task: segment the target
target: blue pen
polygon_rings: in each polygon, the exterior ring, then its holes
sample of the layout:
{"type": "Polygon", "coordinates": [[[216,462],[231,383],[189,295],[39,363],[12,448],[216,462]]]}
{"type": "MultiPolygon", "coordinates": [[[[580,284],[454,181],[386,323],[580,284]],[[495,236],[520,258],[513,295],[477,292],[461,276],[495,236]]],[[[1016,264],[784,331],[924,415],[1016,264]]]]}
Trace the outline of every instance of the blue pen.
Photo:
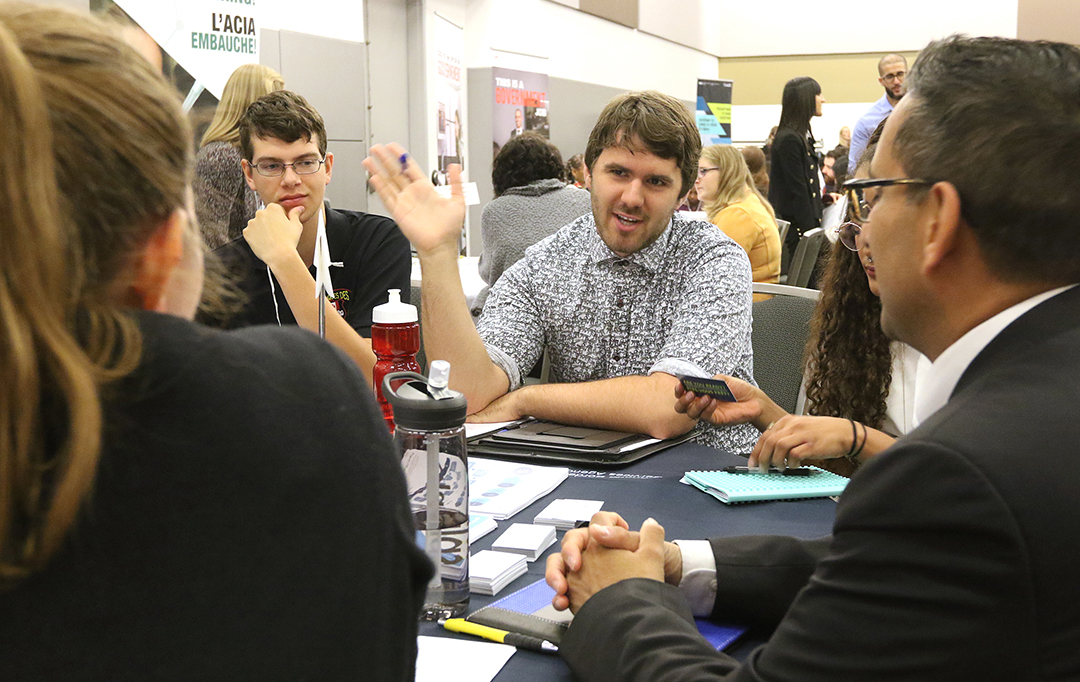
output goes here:
{"type": "Polygon", "coordinates": [[[402,171],[406,171],[408,164],[408,153],[406,152],[400,155],[399,160],[401,165],[402,171]]]}

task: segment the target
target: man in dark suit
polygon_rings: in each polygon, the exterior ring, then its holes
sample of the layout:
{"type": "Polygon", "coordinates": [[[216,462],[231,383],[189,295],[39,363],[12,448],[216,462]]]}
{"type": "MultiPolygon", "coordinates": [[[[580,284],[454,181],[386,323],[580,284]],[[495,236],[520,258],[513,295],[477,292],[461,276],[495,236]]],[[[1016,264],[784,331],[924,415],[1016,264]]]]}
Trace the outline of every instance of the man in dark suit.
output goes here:
{"type": "MultiPolygon", "coordinates": [[[[661,526],[649,519],[636,534],[614,513],[599,514],[590,528],[567,533],[561,554],[549,559],[547,578],[557,592],[555,605],[577,613],[560,650],[580,680],[955,680],[1080,679],[1080,517],[1080,419],[1080,211],[1080,49],[1062,44],[953,37],[924,49],[909,78],[909,91],[886,124],[868,179],[849,189],[870,219],[865,226],[881,292],[883,329],[935,360],[915,402],[920,426],[856,473],[839,503],[833,537],[811,542],[781,537],[724,538],[706,545],[665,543],[661,526]],[[769,638],[743,664],[715,650],[697,634],[690,613],[748,622],[769,638]],[[1024,173],[1015,173],[1014,159],[1025,158],[1024,173]]],[[[727,408],[685,398],[680,407],[722,422],[727,408]]]]}

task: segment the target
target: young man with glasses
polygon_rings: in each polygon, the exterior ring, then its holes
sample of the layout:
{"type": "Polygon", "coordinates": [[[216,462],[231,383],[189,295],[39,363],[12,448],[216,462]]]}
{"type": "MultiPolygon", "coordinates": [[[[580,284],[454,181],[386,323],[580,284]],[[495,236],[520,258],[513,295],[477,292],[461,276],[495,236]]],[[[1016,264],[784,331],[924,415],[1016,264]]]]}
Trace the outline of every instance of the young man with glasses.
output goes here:
{"type": "Polygon", "coordinates": [[[856,168],[870,136],[884,118],[889,115],[905,93],[905,80],[908,66],[906,58],[898,54],[890,54],[881,58],[878,65],[879,76],[878,81],[884,89],[884,94],[858,121],[853,130],[848,158],[850,168],[856,168]]]}
{"type": "Polygon", "coordinates": [[[401,289],[402,300],[409,300],[411,264],[409,243],[393,221],[382,216],[330,208],[324,205],[325,188],[331,179],[334,157],[327,149],[325,126],[319,113],[297,94],[281,90],[262,97],[251,104],[240,123],[242,166],[247,182],[265,205],[244,231],[244,237],[222,247],[217,251],[251,300],[227,323],[229,327],[263,324],[296,324],[315,332],[318,328],[318,310],[313,263],[319,224],[324,223],[330,253],[333,309],[326,307],[325,331],[327,340],[346,352],[369,378],[375,360],[370,341],[372,307],[386,302],[387,288],[401,289]]]}

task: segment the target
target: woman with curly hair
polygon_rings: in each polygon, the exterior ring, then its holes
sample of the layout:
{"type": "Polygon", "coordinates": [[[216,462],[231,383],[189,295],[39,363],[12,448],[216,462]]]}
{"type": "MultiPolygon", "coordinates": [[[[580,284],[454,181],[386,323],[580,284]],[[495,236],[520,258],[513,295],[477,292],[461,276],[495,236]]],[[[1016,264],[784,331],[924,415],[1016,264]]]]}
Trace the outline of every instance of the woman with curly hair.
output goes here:
{"type": "MultiPolygon", "coordinates": [[[[914,383],[918,365],[926,360],[919,353],[907,345],[889,340],[880,327],[880,304],[872,254],[862,235],[861,225],[853,219],[837,228],[838,236],[822,278],[821,295],[813,317],[805,356],[807,412],[814,416],[789,415],[758,388],[737,379],[724,377],[739,403],[721,403],[678,390],[677,411],[718,424],[750,422],[763,432],[749,460],[752,465],[796,465],[804,460],[848,476],[860,463],[889,447],[897,437],[913,428],[914,383]]],[[[872,138],[855,177],[866,177],[880,131],[872,138]]]]}
{"type": "Polygon", "coordinates": [[[477,297],[472,307],[473,316],[478,316],[483,308],[488,292],[504,271],[520,259],[527,248],[591,210],[590,192],[568,185],[564,178],[565,170],[560,152],[552,143],[537,133],[529,132],[514,137],[503,146],[493,161],[492,180],[495,198],[484,207],[481,220],[483,250],[479,262],[479,273],[487,284],[477,297]]]}

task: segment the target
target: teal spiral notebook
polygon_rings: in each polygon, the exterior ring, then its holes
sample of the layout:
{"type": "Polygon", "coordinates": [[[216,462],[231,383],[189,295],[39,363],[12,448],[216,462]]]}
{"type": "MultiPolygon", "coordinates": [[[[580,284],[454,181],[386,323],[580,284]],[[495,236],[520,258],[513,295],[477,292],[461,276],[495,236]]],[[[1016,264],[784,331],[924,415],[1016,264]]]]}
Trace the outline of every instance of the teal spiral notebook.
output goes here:
{"type": "Polygon", "coordinates": [[[816,467],[806,467],[812,472],[806,476],[786,476],[778,474],[734,473],[719,471],[688,471],[680,481],[691,485],[727,504],[757,501],[800,499],[837,496],[843,492],[849,479],[816,467]]]}

